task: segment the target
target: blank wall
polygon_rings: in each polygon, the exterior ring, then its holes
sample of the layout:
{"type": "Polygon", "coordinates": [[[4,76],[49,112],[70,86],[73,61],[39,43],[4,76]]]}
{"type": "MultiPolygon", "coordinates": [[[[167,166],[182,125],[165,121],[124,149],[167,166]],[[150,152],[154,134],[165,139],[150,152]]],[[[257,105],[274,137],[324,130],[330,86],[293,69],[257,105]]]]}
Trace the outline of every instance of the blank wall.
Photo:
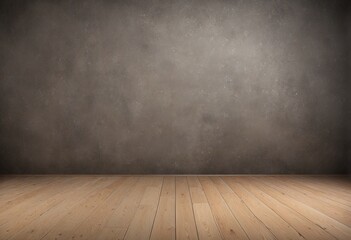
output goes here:
{"type": "Polygon", "coordinates": [[[0,168],[3,173],[330,173],[347,173],[347,126],[350,122],[346,115],[347,103],[347,45],[346,4],[342,1],[270,0],[220,1],[172,0],[154,1],[2,1],[0,37],[0,139],[1,153],[0,168]]]}

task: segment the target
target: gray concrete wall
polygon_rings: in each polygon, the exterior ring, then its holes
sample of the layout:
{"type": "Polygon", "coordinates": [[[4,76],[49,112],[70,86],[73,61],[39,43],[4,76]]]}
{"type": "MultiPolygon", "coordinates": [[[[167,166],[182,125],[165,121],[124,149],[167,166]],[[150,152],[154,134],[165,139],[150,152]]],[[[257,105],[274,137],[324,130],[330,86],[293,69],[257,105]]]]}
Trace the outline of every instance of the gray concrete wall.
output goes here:
{"type": "Polygon", "coordinates": [[[348,7],[347,25],[348,33],[348,101],[347,110],[348,114],[347,118],[348,128],[348,146],[347,144],[348,150],[348,161],[349,165],[348,170],[349,175],[351,176],[351,2],[349,2],[348,7]]]}
{"type": "Polygon", "coordinates": [[[345,119],[346,95],[346,57],[345,5],[340,1],[292,0],[259,0],[227,1],[223,0],[101,1],[13,1],[2,1],[0,11],[0,112],[1,116],[0,129],[0,171],[4,173],[346,173],[345,132],[347,128],[345,119]]]}

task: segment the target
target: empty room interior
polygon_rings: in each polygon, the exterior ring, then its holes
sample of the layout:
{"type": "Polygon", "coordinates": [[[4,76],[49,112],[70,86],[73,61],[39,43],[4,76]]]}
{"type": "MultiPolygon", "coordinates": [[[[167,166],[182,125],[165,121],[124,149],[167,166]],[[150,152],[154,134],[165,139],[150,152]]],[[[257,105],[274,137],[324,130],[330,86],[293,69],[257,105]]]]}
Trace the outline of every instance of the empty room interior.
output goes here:
{"type": "Polygon", "coordinates": [[[0,0],[0,240],[217,240],[238,239],[249,240],[269,239],[312,240],[351,240],[351,1],[345,0],[0,0]]]}

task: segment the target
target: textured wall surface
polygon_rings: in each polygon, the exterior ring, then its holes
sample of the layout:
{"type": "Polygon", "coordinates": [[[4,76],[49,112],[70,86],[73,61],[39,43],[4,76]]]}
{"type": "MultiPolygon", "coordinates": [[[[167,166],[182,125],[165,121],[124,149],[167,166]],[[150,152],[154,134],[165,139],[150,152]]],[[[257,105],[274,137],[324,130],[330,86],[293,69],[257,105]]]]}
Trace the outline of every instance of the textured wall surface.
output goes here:
{"type": "Polygon", "coordinates": [[[345,119],[347,63],[345,16],[345,5],[340,1],[292,0],[240,0],[114,1],[2,1],[0,9],[0,149],[0,171],[7,173],[346,173],[346,136],[347,123],[345,119]]]}
{"type": "Polygon", "coordinates": [[[347,119],[348,127],[348,161],[349,165],[348,170],[349,175],[351,176],[351,2],[349,2],[348,7],[347,23],[348,33],[348,103],[347,107],[348,115],[347,119]]]}

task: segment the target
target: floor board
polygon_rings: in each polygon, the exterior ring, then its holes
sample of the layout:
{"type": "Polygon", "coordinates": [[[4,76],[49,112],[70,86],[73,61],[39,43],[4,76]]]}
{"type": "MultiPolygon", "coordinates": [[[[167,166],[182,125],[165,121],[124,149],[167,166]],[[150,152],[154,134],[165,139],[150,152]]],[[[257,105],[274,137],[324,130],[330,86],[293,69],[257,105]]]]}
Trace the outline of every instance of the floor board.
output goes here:
{"type": "Polygon", "coordinates": [[[62,176],[0,176],[0,240],[45,239],[143,239],[161,240],[206,239],[312,239],[351,239],[351,183],[348,178],[340,176],[188,176],[150,176],[72,175],[62,176]]]}

